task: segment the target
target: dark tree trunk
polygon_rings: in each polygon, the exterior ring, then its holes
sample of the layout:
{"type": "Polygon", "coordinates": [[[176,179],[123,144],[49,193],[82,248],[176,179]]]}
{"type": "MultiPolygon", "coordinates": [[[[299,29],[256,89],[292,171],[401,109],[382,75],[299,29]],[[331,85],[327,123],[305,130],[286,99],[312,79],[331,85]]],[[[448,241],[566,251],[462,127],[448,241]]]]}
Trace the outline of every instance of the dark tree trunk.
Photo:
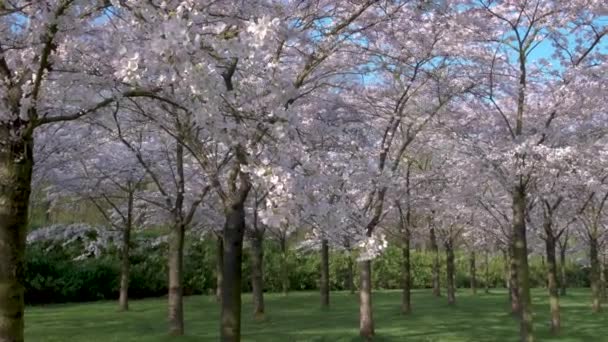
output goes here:
{"type": "Polygon", "coordinates": [[[591,266],[590,273],[590,277],[592,297],[592,311],[595,313],[601,312],[601,294],[600,273],[600,269],[598,251],[598,241],[595,233],[590,236],[589,246],[590,250],[590,262],[591,266]]]}
{"type": "Polygon", "coordinates": [[[605,303],[607,299],[606,282],[606,269],[605,256],[602,256],[603,260],[600,263],[600,292],[601,300],[604,304],[605,303]]]}
{"type": "Polygon", "coordinates": [[[22,342],[24,338],[24,258],[27,227],[29,198],[31,191],[31,181],[33,165],[33,140],[30,136],[23,140],[11,136],[7,127],[0,125],[0,188],[0,342],[22,342]]]}
{"type": "Polygon", "coordinates": [[[485,292],[486,294],[490,293],[490,271],[489,256],[489,252],[486,250],[484,254],[485,254],[485,260],[484,264],[485,268],[485,292]]]}
{"type": "Polygon", "coordinates": [[[441,297],[440,276],[440,263],[439,250],[436,238],[434,227],[431,226],[430,231],[430,248],[433,255],[432,274],[432,279],[433,295],[437,297],[441,297]]]}
{"type": "Polygon", "coordinates": [[[321,263],[320,284],[321,308],[328,308],[330,304],[330,295],[329,272],[329,247],[327,239],[323,239],[321,247],[321,263]]]}
{"type": "Polygon", "coordinates": [[[217,302],[221,302],[222,298],[223,278],[223,264],[224,246],[223,239],[222,235],[217,234],[216,239],[216,296],[217,302]]]}
{"type": "Polygon", "coordinates": [[[411,168],[411,162],[408,161],[406,173],[406,205],[405,216],[399,201],[395,201],[397,207],[399,211],[401,230],[402,235],[403,233],[402,258],[402,285],[403,289],[401,310],[402,314],[409,314],[411,311],[411,275],[410,254],[411,232],[410,230],[412,225],[411,218],[411,186],[410,182],[411,168]]]}
{"type": "Polygon", "coordinates": [[[224,242],[223,269],[222,305],[221,314],[221,342],[236,342],[240,341],[241,317],[241,304],[242,256],[243,238],[245,226],[245,220],[244,203],[239,201],[228,206],[225,210],[226,219],[223,236],[224,242]]]}
{"type": "Polygon", "coordinates": [[[254,318],[257,320],[263,320],[265,315],[264,298],[263,260],[264,255],[263,246],[263,233],[259,231],[254,231],[252,235],[251,246],[251,275],[254,318]]]}
{"type": "Polygon", "coordinates": [[[183,256],[184,244],[185,226],[182,224],[178,224],[171,229],[169,244],[169,284],[168,307],[169,334],[176,336],[183,335],[184,331],[183,310],[183,256]]]}
{"type": "Polygon", "coordinates": [[[345,286],[349,291],[351,294],[355,294],[356,290],[355,283],[355,273],[354,275],[355,270],[353,257],[351,252],[349,251],[348,250],[347,261],[347,269],[346,286],[345,286]]]}
{"type": "Polygon", "coordinates": [[[566,254],[567,250],[564,245],[560,249],[560,296],[565,296],[567,292],[567,283],[566,262],[566,254]]]}
{"type": "Polygon", "coordinates": [[[550,302],[551,324],[551,331],[555,334],[559,332],[561,323],[560,320],[560,314],[559,297],[557,279],[557,268],[555,248],[556,248],[556,239],[553,234],[550,222],[545,222],[545,227],[546,237],[545,241],[547,261],[547,280],[550,302]]]}
{"type": "Polygon", "coordinates": [[[126,228],[123,233],[123,237],[121,259],[121,269],[120,284],[119,307],[119,311],[128,311],[129,307],[128,302],[128,294],[130,266],[129,257],[129,249],[128,245],[130,240],[130,234],[126,228]]]}
{"type": "MultiPolygon", "coordinates": [[[[503,273],[504,277],[504,285],[506,289],[510,289],[510,259],[508,251],[508,249],[506,249],[502,251],[503,253],[504,269],[503,273]]],[[[511,298],[510,294],[510,290],[509,293],[509,299],[511,298]]]]}
{"type": "Polygon", "coordinates": [[[402,276],[403,288],[402,299],[401,312],[404,314],[409,314],[411,311],[411,272],[410,249],[410,244],[411,240],[409,230],[409,228],[407,228],[404,235],[404,243],[402,249],[402,276]]]}
{"type": "Polygon", "coordinates": [[[508,283],[510,300],[511,308],[511,313],[516,316],[520,316],[521,303],[520,305],[519,287],[517,279],[517,266],[515,258],[513,256],[513,242],[510,242],[509,250],[508,254],[509,268],[509,279],[508,283]]]}
{"type": "Polygon", "coordinates": [[[520,301],[520,340],[523,342],[530,342],[534,340],[533,333],[533,321],[529,282],[529,273],[527,247],[525,213],[526,215],[526,194],[524,185],[519,184],[513,188],[513,240],[514,245],[513,250],[513,258],[515,262],[519,297],[520,301]]]}
{"type": "Polygon", "coordinates": [[[455,292],[454,276],[455,276],[454,252],[452,243],[453,242],[449,241],[445,243],[446,255],[446,260],[447,282],[447,291],[448,305],[454,305],[456,301],[455,292]]]}
{"type": "MultiPolygon", "coordinates": [[[[543,255],[539,256],[541,257],[541,271],[545,272],[545,273],[547,272],[545,260],[545,256],[543,255]]],[[[545,281],[545,286],[548,287],[547,281],[546,283],[545,281]]]]}
{"type": "Polygon", "coordinates": [[[121,252],[121,269],[120,284],[119,307],[119,311],[126,311],[129,309],[128,300],[128,293],[130,274],[130,245],[133,216],[133,208],[134,196],[133,192],[129,192],[127,204],[127,215],[125,225],[123,228],[121,252]]]}
{"type": "Polygon", "coordinates": [[[288,253],[287,246],[287,242],[285,237],[280,239],[281,257],[281,261],[280,270],[282,293],[284,296],[288,296],[290,285],[289,276],[288,253]]]}
{"type": "Polygon", "coordinates": [[[474,251],[473,250],[470,254],[470,282],[470,287],[473,294],[476,294],[476,255],[474,251]]]}
{"type": "Polygon", "coordinates": [[[567,293],[567,287],[568,283],[567,276],[567,262],[566,255],[568,248],[569,232],[567,229],[562,235],[560,239],[558,239],[560,259],[560,296],[565,296],[567,293]]]}
{"type": "Polygon", "coordinates": [[[365,260],[360,262],[360,336],[365,340],[369,341],[373,339],[374,333],[374,324],[372,308],[372,290],[371,267],[371,260],[365,260]]]}

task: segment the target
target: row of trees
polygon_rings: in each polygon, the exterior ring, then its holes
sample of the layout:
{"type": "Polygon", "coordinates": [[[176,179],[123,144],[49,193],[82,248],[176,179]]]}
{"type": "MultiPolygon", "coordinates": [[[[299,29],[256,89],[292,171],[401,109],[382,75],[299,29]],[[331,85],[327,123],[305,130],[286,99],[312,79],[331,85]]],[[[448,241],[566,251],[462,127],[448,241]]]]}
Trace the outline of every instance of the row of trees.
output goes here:
{"type": "MultiPolygon", "coordinates": [[[[17,0],[0,3],[0,341],[23,341],[23,268],[31,188],[46,190],[54,198],[77,198],[94,204],[110,225],[122,232],[123,273],[120,305],[127,307],[129,236],[135,227],[160,226],[169,228],[169,332],[183,335],[182,275],[185,232],[189,229],[215,230],[222,261],[219,294],[222,308],[220,328],[222,341],[240,341],[242,256],[245,231],[250,233],[255,264],[253,277],[256,315],[263,315],[263,237],[270,230],[284,243],[298,226],[319,242],[323,258],[321,278],[322,305],[329,305],[327,251],[330,245],[359,250],[360,334],[368,340],[374,335],[370,260],[383,251],[388,233],[403,241],[404,314],[411,310],[409,291],[409,253],[412,236],[425,227],[434,251],[442,244],[447,254],[448,273],[453,272],[454,247],[463,242],[472,249],[500,247],[510,258],[512,308],[521,322],[521,341],[534,340],[527,264],[530,234],[541,236],[546,246],[553,329],[559,331],[556,244],[565,252],[570,236],[587,243],[590,257],[594,311],[598,311],[601,276],[599,257],[605,239],[603,207],[608,195],[605,171],[606,88],[606,3],[592,0],[570,1],[381,1],[251,1],[146,1],[17,0]]],[[[448,299],[454,303],[454,286],[448,282],[448,299]]]]}

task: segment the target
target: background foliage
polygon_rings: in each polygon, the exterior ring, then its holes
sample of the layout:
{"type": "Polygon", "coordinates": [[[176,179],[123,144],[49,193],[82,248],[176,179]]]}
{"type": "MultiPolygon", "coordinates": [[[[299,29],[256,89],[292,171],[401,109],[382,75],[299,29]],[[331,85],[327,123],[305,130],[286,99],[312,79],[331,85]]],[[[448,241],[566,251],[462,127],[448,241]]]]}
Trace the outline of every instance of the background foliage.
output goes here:
{"type": "MultiPolygon", "coordinates": [[[[30,246],[27,253],[26,274],[26,301],[31,304],[92,301],[106,299],[114,299],[118,297],[119,261],[117,251],[112,251],[99,258],[91,258],[77,261],[73,260],[80,253],[79,246],[49,246],[39,243],[30,246]]],[[[136,239],[131,258],[131,280],[129,292],[131,298],[157,297],[167,295],[167,276],[166,247],[164,243],[151,245],[147,239],[136,239]]],[[[184,260],[184,293],[188,295],[213,293],[215,286],[215,243],[212,239],[199,241],[188,239],[184,260]]],[[[316,250],[302,252],[290,251],[287,258],[291,291],[317,289],[320,257],[316,250]]],[[[391,244],[382,256],[374,260],[373,289],[397,289],[401,287],[401,249],[391,244]]],[[[278,244],[268,240],[265,245],[265,290],[269,292],[281,292],[280,268],[282,257],[278,244]]],[[[412,287],[417,288],[430,287],[432,254],[423,250],[411,252],[412,262],[412,287]]],[[[330,274],[332,290],[347,290],[348,253],[333,250],[330,256],[330,274]]],[[[492,255],[489,264],[489,287],[504,287],[504,260],[501,255],[492,255]]],[[[588,287],[588,269],[569,263],[567,267],[569,287],[588,287]]],[[[541,257],[532,256],[530,260],[530,280],[533,287],[545,287],[545,267],[541,257]]],[[[469,287],[469,257],[462,251],[458,251],[456,260],[457,272],[456,280],[458,287],[469,287]]],[[[243,291],[251,291],[249,255],[246,250],[243,265],[243,291]]],[[[485,268],[483,256],[479,255],[477,261],[477,281],[479,289],[485,286],[485,268]]],[[[446,271],[442,263],[442,275],[446,271]]],[[[355,273],[355,284],[359,283],[355,273]]]]}

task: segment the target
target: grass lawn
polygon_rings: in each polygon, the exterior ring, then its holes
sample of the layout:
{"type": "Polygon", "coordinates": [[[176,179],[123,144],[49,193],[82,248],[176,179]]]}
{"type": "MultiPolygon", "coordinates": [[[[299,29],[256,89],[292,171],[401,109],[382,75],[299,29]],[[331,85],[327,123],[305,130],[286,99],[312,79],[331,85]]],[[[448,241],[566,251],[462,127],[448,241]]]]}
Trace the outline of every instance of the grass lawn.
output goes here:
{"type": "MultiPolygon", "coordinates": [[[[117,313],[115,302],[106,302],[28,307],[26,314],[26,340],[34,342],[89,342],[170,341],[216,341],[218,337],[218,306],[212,297],[194,296],[185,299],[186,337],[172,338],[166,335],[165,299],[152,299],[131,301],[131,312],[117,313]]],[[[472,296],[467,288],[457,291],[457,304],[453,307],[447,306],[445,297],[438,299],[431,296],[430,290],[416,290],[413,295],[413,313],[407,317],[400,314],[400,291],[375,292],[374,301],[377,341],[517,341],[518,323],[508,314],[507,296],[505,290],[493,290],[491,294],[472,296]]],[[[252,319],[251,296],[244,294],[242,341],[279,342],[306,341],[358,341],[358,305],[357,296],[346,293],[332,293],[330,310],[320,310],[318,293],[314,292],[290,293],[287,298],[277,294],[266,294],[267,317],[265,321],[257,322],[252,319]]],[[[558,338],[549,336],[549,317],[546,290],[538,289],[533,291],[535,318],[535,329],[538,341],[608,341],[608,313],[592,315],[589,303],[589,293],[587,289],[569,290],[569,295],[562,299],[562,333],[558,338]]]]}

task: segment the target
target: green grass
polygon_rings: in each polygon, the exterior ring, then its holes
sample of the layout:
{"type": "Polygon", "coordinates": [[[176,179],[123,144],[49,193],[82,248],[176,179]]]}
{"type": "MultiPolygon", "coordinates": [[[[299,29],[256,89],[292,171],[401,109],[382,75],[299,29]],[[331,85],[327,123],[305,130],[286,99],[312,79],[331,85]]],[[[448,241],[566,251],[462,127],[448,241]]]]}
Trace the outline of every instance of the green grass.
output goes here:
{"type": "MultiPolygon", "coordinates": [[[[218,339],[218,306],[212,297],[196,296],[185,299],[186,337],[172,338],[166,335],[165,299],[153,299],[131,301],[131,312],[118,313],[114,302],[56,305],[28,308],[26,315],[26,340],[35,342],[68,341],[98,342],[161,341],[214,341],[218,339]]],[[[383,291],[374,293],[374,312],[376,324],[377,341],[517,341],[518,323],[509,315],[505,290],[493,290],[491,294],[472,296],[467,288],[457,291],[457,306],[448,307],[445,298],[435,298],[426,290],[413,291],[413,313],[405,317],[399,313],[400,291],[383,291]]],[[[306,341],[358,341],[358,311],[357,296],[346,293],[332,293],[332,307],[325,311],[320,309],[318,293],[309,292],[292,293],[287,297],[275,294],[266,294],[267,317],[265,321],[257,322],[253,320],[250,294],[244,294],[243,317],[243,341],[279,342],[306,341]]],[[[533,290],[535,317],[535,329],[538,341],[608,341],[608,313],[591,314],[588,289],[570,290],[569,295],[562,299],[562,333],[557,337],[552,337],[549,333],[548,299],[543,289],[533,290]]]]}

